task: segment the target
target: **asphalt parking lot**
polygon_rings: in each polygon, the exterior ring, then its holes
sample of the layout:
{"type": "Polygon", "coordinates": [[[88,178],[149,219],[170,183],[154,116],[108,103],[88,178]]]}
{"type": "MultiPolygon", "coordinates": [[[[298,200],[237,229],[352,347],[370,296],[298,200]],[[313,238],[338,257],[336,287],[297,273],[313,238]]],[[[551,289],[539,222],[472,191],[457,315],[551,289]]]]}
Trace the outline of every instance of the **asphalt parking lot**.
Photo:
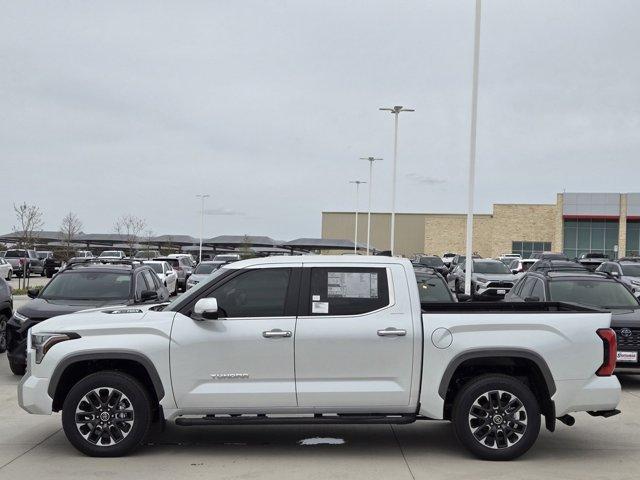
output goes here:
{"type": "Polygon", "coordinates": [[[342,479],[451,479],[503,478],[534,479],[637,479],[640,468],[640,377],[623,377],[622,415],[605,420],[578,413],[575,427],[560,425],[554,434],[544,431],[530,452],[517,461],[500,463],[483,462],[472,458],[457,444],[448,422],[420,422],[409,425],[334,426],[204,427],[189,428],[170,426],[162,433],[154,434],[143,447],[130,457],[110,459],[90,458],[78,453],[67,441],[61,429],[59,413],[50,417],[30,415],[18,408],[16,390],[18,378],[10,374],[5,355],[0,360],[0,478],[41,478],[46,471],[46,479],[125,478],[181,479],[200,478],[233,479],[273,478],[342,479]]]}

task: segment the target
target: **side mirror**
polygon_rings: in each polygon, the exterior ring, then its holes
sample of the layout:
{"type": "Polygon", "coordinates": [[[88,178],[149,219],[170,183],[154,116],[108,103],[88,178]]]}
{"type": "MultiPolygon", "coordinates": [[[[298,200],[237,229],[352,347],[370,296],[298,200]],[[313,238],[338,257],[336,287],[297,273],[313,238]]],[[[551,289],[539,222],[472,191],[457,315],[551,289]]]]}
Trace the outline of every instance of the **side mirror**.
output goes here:
{"type": "Polygon", "coordinates": [[[519,269],[511,269],[511,273],[515,275],[519,273],[518,270],[519,269]]]}
{"type": "Polygon", "coordinates": [[[197,321],[210,320],[214,320],[218,319],[218,308],[217,299],[213,297],[208,298],[202,298],[196,302],[193,312],[192,318],[197,321]]]}
{"type": "Polygon", "coordinates": [[[467,302],[471,300],[471,296],[466,294],[458,294],[457,297],[458,301],[461,302],[467,302]]]}
{"type": "Polygon", "coordinates": [[[157,292],[153,290],[145,290],[141,292],[141,301],[143,302],[151,300],[157,300],[158,298],[158,292],[157,292]]]}
{"type": "Polygon", "coordinates": [[[523,300],[526,302],[539,302],[540,300],[540,298],[538,297],[527,297],[523,300]]]}
{"type": "Polygon", "coordinates": [[[40,291],[40,288],[29,288],[27,292],[28,297],[33,299],[37,297],[40,291]]]}

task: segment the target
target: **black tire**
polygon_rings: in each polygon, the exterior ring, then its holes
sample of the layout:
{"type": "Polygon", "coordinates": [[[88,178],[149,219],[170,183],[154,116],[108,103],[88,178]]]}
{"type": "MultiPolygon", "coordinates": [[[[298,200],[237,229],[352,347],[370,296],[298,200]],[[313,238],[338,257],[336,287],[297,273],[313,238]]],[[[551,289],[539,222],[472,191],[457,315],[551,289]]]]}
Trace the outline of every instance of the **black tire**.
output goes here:
{"type": "Polygon", "coordinates": [[[152,407],[150,397],[145,387],[136,379],[125,373],[113,371],[102,371],[90,375],[82,379],[72,387],[64,401],[62,412],[62,424],[67,438],[74,447],[86,455],[96,457],[115,457],[127,455],[139,447],[144,440],[149,430],[152,416],[152,407]],[[76,424],[76,410],[81,408],[83,402],[90,407],[85,398],[92,391],[101,393],[98,399],[101,406],[96,408],[94,412],[111,413],[111,419],[106,422],[100,422],[99,417],[95,415],[96,421],[82,424],[76,424]],[[114,407],[127,408],[119,411],[131,412],[131,423],[122,421],[113,421],[113,409],[110,410],[107,404],[111,398],[108,388],[118,392],[122,395],[114,407]],[[98,435],[97,431],[102,428],[101,423],[105,425],[105,431],[115,429],[118,435],[98,435]],[[79,430],[84,427],[88,428],[87,439],[79,430]],[[129,425],[129,430],[116,427],[123,424],[129,425]],[[103,440],[114,443],[110,445],[102,445],[103,440]],[[93,434],[95,441],[89,441],[93,434]],[[111,429],[106,428],[111,423],[111,429]],[[123,438],[117,439],[119,434],[123,438]],[[108,395],[102,395],[106,391],[108,395]]]}
{"type": "Polygon", "coordinates": [[[533,446],[539,434],[541,422],[539,405],[531,390],[522,382],[510,376],[498,374],[489,374],[480,377],[464,386],[455,398],[452,414],[455,434],[460,443],[478,458],[488,460],[510,460],[521,456],[533,446]]]}
{"type": "Polygon", "coordinates": [[[21,376],[25,375],[26,369],[26,363],[22,361],[9,358],[9,365],[10,369],[14,375],[21,376]]]}
{"type": "Polygon", "coordinates": [[[12,270],[9,270],[7,274],[7,276],[6,280],[9,281],[11,280],[12,276],[12,270]]]}
{"type": "Polygon", "coordinates": [[[46,274],[47,278],[51,278],[53,277],[53,273],[55,272],[51,271],[47,271],[46,274]]]}
{"type": "Polygon", "coordinates": [[[1,314],[0,315],[0,353],[4,353],[6,350],[6,326],[8,319],[7,315],[1,314]]]}
{"type": "Polygon", "coordinates": [[[45,277],[46,273],[46,270],[43,268],[41,272],[41,277],[45,277]]]}

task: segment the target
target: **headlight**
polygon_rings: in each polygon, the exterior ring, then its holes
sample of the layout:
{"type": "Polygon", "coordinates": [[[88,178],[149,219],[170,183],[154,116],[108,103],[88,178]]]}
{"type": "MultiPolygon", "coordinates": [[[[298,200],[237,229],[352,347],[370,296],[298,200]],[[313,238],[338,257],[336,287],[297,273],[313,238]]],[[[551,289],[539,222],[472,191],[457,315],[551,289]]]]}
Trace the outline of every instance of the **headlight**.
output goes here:
{"type": "Polygon", "coordinates": [[[36,351],[36,363],[39,364],[50,349],[57,344],[69,340],[80,338],[79,334],[71,333],[45,333],[41,334],[31,334],[31,347],[36,351]]]}
{"type": "Polygon", "coordinates": [[[29,318],[21,314],[17,311],[15,311],[13,315],[15,319],[19,321],[20,324],[24,324],[25,322],[29,320],[29,318]]]}
{"type": "Polygon", "coordinates": [[[487,279],[480,277],[479,276],[476,280],[477,282],[482,283],[487,283],[488,281],[487,279]]]}

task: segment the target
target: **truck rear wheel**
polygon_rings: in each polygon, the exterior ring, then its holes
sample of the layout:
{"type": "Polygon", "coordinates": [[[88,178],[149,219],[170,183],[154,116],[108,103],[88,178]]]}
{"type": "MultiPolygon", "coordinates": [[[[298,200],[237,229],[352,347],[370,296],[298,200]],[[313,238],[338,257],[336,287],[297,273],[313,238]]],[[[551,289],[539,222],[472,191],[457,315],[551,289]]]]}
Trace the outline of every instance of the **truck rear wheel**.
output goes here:
{"type": "Polygon", "coordinates": [[[74,447],[88,456],[103,457],[113,457],[127,455],[140,446],[148,432],[151,421],[151,402],[147,390],[138,380],[122,372],[104,371],[89,375],[81,380],[72,387],[64,401],[62,412],[62,424],[67,438],[74,447]]]}
{"type": "Polygon", "coordinates": [[[484,460],[509,460],[519,457],[531,448],[538,437],[541,423],[539,405],[531,390],[523,383],[516,379],[507,375],[489,374],[478,378],[465,385],[455,398],[452,414],[455,434],[459,441],[474,455],[484,460]]]}

